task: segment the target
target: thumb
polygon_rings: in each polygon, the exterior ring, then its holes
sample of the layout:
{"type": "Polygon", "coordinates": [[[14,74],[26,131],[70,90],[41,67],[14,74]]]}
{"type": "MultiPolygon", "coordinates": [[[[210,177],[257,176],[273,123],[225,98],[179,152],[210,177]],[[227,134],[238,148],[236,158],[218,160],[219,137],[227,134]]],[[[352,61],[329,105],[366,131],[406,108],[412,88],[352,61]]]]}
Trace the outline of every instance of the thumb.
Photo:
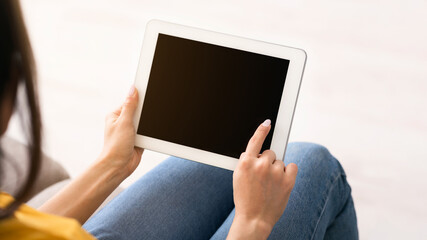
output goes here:
{"type": "Polygon", "coordinates": [[[126,99],[122,107],[122,112],[121,110],[120,118],[126,119],[132,121],[135,112],[138,104],[138,92],[134,85],[133,84],[126,99]]]}
{"type": "Polygon", "coordinates": [[[298,168],[296,164],[294,163],[289,163],[285,168],[285,178],[292,184],[292,188],[295,183],[296,177],[298,172],[298,168]]]}

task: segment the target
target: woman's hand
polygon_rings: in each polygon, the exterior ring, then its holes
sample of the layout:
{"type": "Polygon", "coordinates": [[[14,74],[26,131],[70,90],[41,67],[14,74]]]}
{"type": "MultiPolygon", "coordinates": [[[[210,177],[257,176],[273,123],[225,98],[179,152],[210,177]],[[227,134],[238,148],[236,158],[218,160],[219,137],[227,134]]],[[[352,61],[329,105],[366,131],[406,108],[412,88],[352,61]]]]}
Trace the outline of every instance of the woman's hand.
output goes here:
{"type": "Polygon", "coordinates": [[[138,102],[138,93],[135,87],[132,86],[125,101],[121,106],[106,117],[105,124],[104,145],[100,157],[100,161],[105,163],[107,166],[117,170],[124,174],[123,177],[129,176],[136,168],[139,164],[143,151],[141,148],[134,147],[135,139],[135,129],[133,122],[135,112],[138,102]]]}
{"type": "Polygon", "coordinates": [[[233,182],[235,209],[235,217],[227,239],[267,239],[272,229],[283,213],[285,209],[295,182],[297,171],[297,166],[292,163],[285,167],[284,163],[280,160],[276,160],[276,156],[273,151],[267,150],[260,154],[263,143],[270,130],[271,121],[267,120],[260,125],[253,136],[250,140],[245,151],[241,156],[233,175],[233,182]]]}
{"type": "Polygon", "coordinates": [[[135,170],[140,161],[143,149],[134,147],[135,131],[133,120],[138,101],[138,94],[136,89],[132,86],[128,96],[123,105],[106,117],[106,121],[104,141],[104,146],[98,161],[97,161],[85,171],[74,179],[63,189],[38,209],[41,211],[66,217],[74,218],[82,224],[86,221],[119,184],[135,170]]]}

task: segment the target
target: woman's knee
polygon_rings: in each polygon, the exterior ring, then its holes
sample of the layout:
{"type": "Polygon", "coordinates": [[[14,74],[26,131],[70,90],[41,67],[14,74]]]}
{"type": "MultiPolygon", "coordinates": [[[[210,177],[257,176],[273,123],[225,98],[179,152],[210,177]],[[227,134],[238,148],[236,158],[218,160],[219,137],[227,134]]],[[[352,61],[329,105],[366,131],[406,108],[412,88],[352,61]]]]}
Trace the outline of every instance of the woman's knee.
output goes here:
{"type": "Polygon", "coordinates": [[[299,171],[298,175],[306,177],[310,176],[311,177],[326,177],[325,175],[345,175],[345,174],[340,164],[331,154],[327,148],[321,145],[313,143],[299,142],[294,143],[289,143],[287,149],[285,160],[286,164],[291,163],[291,162],[297,164],[299,171]]]}

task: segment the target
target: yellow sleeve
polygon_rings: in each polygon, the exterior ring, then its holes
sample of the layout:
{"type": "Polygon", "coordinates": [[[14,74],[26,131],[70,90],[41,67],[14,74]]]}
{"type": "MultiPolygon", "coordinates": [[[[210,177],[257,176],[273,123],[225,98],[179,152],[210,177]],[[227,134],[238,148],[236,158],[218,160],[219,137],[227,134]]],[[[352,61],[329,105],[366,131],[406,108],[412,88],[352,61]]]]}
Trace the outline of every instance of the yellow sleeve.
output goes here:
{"type": "MultiPolygon", "coordinates": [[[[12,217],[0,221],[0,233],[1,239],[26,239],[30,240],[47,239],[80,240],[89,240],[96,239],[83,229],[79,223],[79,222],[74,219],[47,214],[40,212],[24,204],[16,211],[12,217]]],[[[11,196],[4,193],[0,193],[0,207],[3,207],[13,200],[11,196]]]]}

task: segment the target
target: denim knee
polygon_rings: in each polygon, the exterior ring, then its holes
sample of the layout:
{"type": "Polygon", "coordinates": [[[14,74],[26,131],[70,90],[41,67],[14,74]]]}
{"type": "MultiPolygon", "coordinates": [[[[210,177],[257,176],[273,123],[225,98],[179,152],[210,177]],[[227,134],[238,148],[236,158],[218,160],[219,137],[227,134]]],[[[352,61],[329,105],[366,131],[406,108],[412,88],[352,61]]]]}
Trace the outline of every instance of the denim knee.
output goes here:
{"type": "Polygon", "coordinates": [[[335,176],[340,175],[345,177],[345,173],[343,169],[338,160],[333,157],[326,147],[318,144],[313,143],[301,142],[297,142],[288,144],[285,159],[285,164],[294,163],[298,166],[299,171],[298,175],[313,178],[324,177],[331,174],[335,176]]]}
{"type": "Polygon", "coordinates": [[[331,202],[336,202],[336,206],[340,206],[346,202],[351,193],[351,188],[347,182],[345,173],[340,163],[331,154],[326,148],[320,145],[311,143],[292,143],[288,145],[288,150],[286,154],[285,161],[287,164],[292,162],[298,165],[298,173],[294,189],[298,194],[305,196],[307,192],[312,199],[318,199],[318,210],[322,211],[325,203],[325,199],[329,198],[331,202]],[[338,194],[334,195],[331,200],[331,193],[332,189],[338,194]]]}
{"type": "MultiPolygon", "coordinates": [[[[295,236],[288,239],[323,239],[327,230],[335,220],[346,209],[350,209],[354,213],[351,196],[351,189],[348,183],[343,169],[340,164],[325,147],[317,144],[298,142],[288,144],[285,160],[286,164],[293,163],[297,164],[298,168],[297,178],[284,214],[275,227],[283,228],[287,229],[286,234],[272,233],[271,237],[284,239],[288,236],[295,236]],[[299,226],[306,226],[303,228],[297,227],[289,229],[288,226],[295,223],[299,226]]],[[[352,218],[344,221],[354,222],[356,218],[352,218]]],[[[342,232],[348,230],[343,228],[342,232]]]]}

